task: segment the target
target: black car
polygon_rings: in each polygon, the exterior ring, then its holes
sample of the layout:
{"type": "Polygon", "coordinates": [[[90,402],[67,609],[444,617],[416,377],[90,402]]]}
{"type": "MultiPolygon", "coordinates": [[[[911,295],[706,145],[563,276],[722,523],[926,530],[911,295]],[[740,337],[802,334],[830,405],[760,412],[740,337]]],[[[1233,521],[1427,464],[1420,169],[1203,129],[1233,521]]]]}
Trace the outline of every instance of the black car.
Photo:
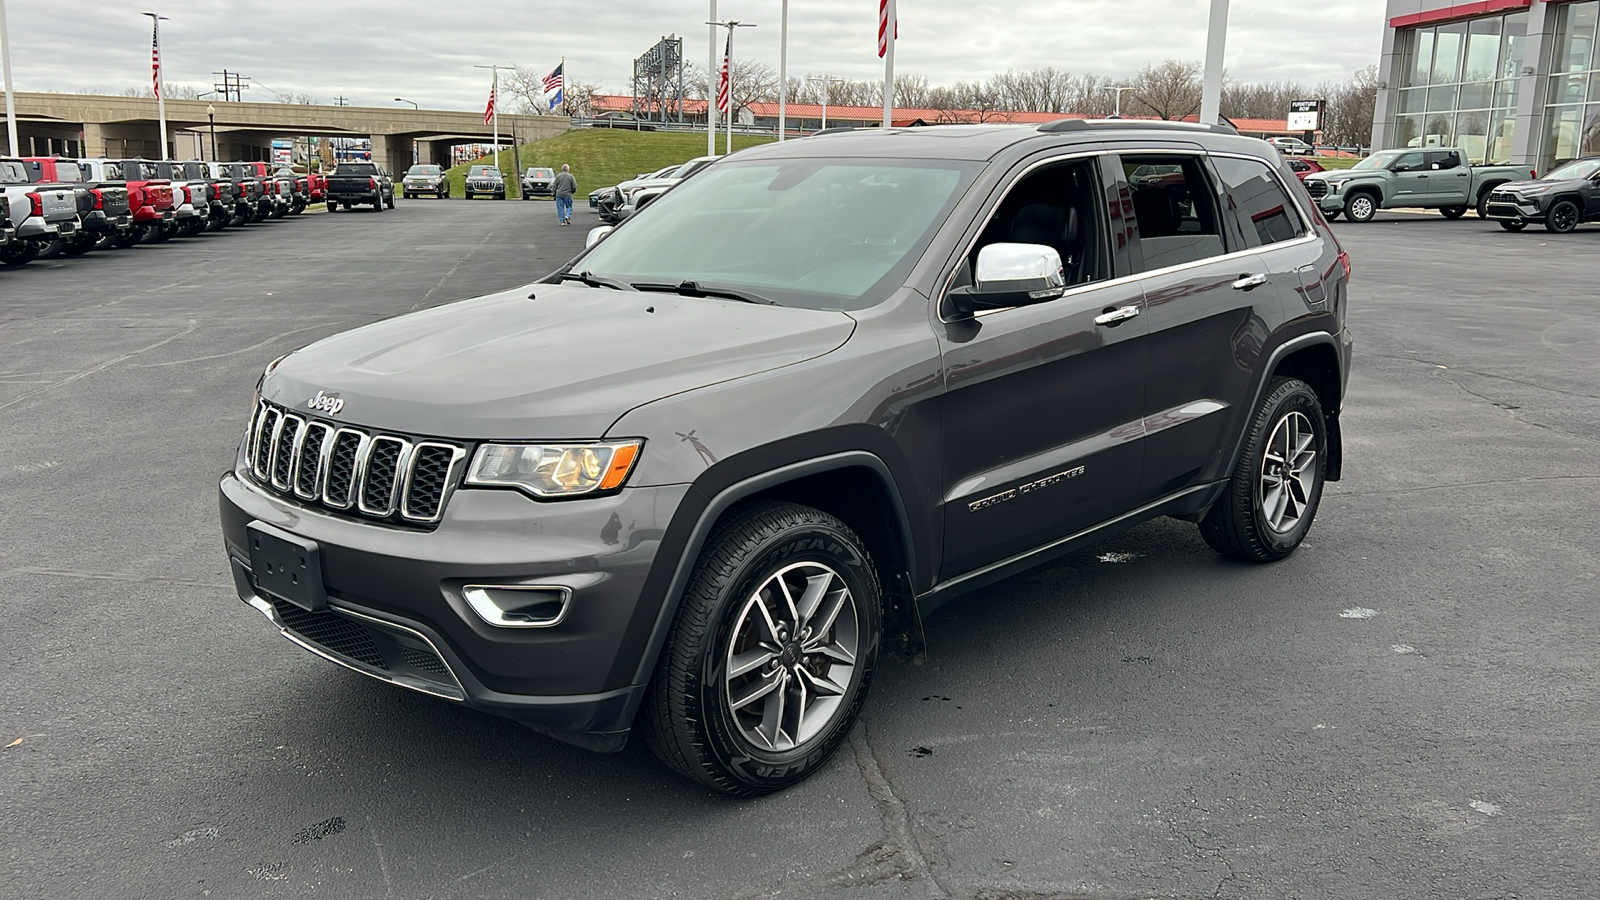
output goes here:
{"type": "Polygon", "coordinates": [[[879,652],[916,653],[923,616],[968,592],[1160,515],[1190,520],[1220,554],[1259,563],[1289,556],[1310,529],[1325,482],[1341,477],[1340,417],[1352,345],[1344,323],[1350,262],[1272,147],[1222,128],[1139,121],[1070,121],[1037,127],[994,125],[862,130],[765,145],[718,161],[655,201],[541,282],[368,325],[297,350],[266,367],[235,462],[219,483],[222,530],[238,594],[291,640],[327,659],[379,679],[512,719],[593,750],[620,750],[635,726],[665,765],[718,791],[749,796],[780,789],[816,771],[842,743],[865,702],[879,652]],[[1173,174],[1135,184],[1130,175],[1154,169],[1173,174]]]}
{"type": "Polygon", "coordinates": [[[1549,232],[1570,233],[1581,223],[1600,220],[1600,157],[1588,157],[1574,160],[1556,168],[1537,180],[1506,183],[1495,188],[1487,198],[1486,217],[1497,221],[1507,231],[1519,231],[1534,223],[1542,224],[1549,232]]]}

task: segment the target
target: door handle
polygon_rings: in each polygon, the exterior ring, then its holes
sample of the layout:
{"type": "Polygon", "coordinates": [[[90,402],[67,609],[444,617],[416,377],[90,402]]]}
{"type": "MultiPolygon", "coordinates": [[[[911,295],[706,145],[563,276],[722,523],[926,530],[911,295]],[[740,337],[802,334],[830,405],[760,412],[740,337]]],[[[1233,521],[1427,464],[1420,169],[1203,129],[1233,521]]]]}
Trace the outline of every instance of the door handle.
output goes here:
{"type": "Polygon", "coordinates": [[[1137,317],[1141,311],[1140,307],[1135,305],[1130,305],[1114,308],[1108,308],[1100,315],[1095,317],[1094,321],[1096,325],[1114,327],[1122,322],[1137,317]]]}
{"type": "Polygon", "coordinates": [[[1252,275],[1244,275],[1240,279],[1233,282],[1232,287],[1234,289],[1248,292],[1267,283],[1267,276],[1264,274],[1256,274],[1252,275]]]}

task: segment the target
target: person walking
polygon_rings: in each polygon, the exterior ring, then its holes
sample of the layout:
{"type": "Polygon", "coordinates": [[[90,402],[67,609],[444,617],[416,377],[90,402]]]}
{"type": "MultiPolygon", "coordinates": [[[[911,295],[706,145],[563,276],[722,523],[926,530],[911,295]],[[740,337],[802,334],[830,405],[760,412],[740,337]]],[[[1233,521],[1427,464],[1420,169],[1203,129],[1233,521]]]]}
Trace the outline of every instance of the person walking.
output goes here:
{"type": "Polygon", "coordinates": [[[573,205],[573,197],[577,189],[576,178],[571,174],[569,165],[563,164],[560,172],[551,183],[560,225],[570,225],[573,205]]]}

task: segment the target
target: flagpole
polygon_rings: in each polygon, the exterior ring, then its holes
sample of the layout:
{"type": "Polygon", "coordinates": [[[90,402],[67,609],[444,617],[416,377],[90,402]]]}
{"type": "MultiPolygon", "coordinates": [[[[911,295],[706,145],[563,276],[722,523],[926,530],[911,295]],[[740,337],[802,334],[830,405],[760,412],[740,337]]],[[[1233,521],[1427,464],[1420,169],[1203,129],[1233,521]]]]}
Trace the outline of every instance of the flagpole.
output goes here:
{"type": "Polygon", "coordinates": [[[718,19],[717,12],[717,0],[710,0],[710,12],[708,22],[709,45],[707,109],[708,156],[716,156],[716,93],[719,87],[712,82],[717,76],[718,68],[715,54],[716,32],[718,19]]]}
{"type": "Polygon", "coordinates": [[[5,103],[9,144],[9,156],[21,156],[16,120],[8,34],[5,15],[5,0],[0,0],[0,67],[3,67],[3,76],[5,95],[5,103]]]}
{"type": "Polygon", "coordinates": [[[1199,122],[1208,125],[1219,123],[1229,5],[1228,0],[1211,0],[1205,68],[1202,93],[1202,105],[1199,122]]]}
{"type": "Polygon", "coordinates": [[[153,44],[156,61],[155,78],[155,88],[157,97],[160,140],[158,159],[166,159],[168,155],[167,144],[167,121],[165,113],[164,65],[160,60],[159,21],[166,18],[153,12],[141,13],[153,19],[153,44]]]}
{"type": "Polygon", "coordinates": [[[779,118],[778,141],[782,143],[785,139],[786,129],[787,72],[786,63],[787,56],[788,10],[789,4],[788,0],[782,0],[781,9],[780,40],[780,57],[779,118]]]}
{"type": "Polygon", "coordinates": [[[897,7],[896,0],[887,0],[887,18],[886,29],[885,78],[883,100],[883,128],[891,127],[894,98],[894,89],[893,85],[895,48],[897,33],[897,7]]]}
{"type": "Polygon", "coordinates": [[[732,154],[732,141],[733,121],[735,114],[733,99],[734,58],[733,33],[737,23],[729,24],[729,33],[727,45],[728,101],[727,122],[727,133],[725,155],[732,154]]]}

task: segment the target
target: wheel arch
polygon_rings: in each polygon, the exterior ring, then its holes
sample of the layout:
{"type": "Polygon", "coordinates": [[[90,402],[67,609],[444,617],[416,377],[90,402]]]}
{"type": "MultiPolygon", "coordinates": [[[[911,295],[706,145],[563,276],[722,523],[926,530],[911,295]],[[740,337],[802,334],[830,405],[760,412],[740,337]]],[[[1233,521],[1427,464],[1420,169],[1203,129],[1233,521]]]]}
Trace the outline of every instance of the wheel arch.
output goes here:
{"type": "Polygon", "coordinates": [[[1358,194],[1367,194],[1373,197],[1379,208],[1382,208],[1385,198],[1382,186],[1373,182],[1367,182],[1353,185],[1345,191],[1346,202],[1352,197],[1358,194]]]}
{"type": "MultiPolygon", "coordinates": [[[[1338,341],[1334,335],[1325,331],[1316,331],[1289,338],[1277,346],[1268,357],[1248,408],[1252,411],[1258,407],[1274,379],[1280,377],[1294,377],[1306,382],[1316,393],[1324,411],[1328,440],[1326,481],[1338,481],[1342,474],[1342,440],[1339,424],[1339,416],[1344,388],[1338,341]]],[[[1225,471],[1231,473],[1237,465],[1248,434],[1247,425],[1236,438],[1234,448],[1225,471]]],[[[1243,420],[1248,424],[1248,414],[1243,420]]]]}
{"type": "MultiPolygon", "coordinates": [[[[652,627],[636,666],[627,676],[627,684],[640,685],[649,682],[672,626],[696,562],[717,523],[741,507],[766,500],[780,500],[812,507],[840,518],[861,537],[878,570],[884,593],[884,636],[891,646],[898,640],[911,652],[920,652],[921,632],[911,580],[919,556],[902,492],[888,464],[879,455],[863,450],[848,450],[789,463],[746,478],[709,493],[695,488],[702,503],[680,509],[679,516],[686,516],[687,537],[680,550],[662,549],[675,557],[652,627]]],[[[613,670],[612,682],[622,674],[613,670]]]]}

